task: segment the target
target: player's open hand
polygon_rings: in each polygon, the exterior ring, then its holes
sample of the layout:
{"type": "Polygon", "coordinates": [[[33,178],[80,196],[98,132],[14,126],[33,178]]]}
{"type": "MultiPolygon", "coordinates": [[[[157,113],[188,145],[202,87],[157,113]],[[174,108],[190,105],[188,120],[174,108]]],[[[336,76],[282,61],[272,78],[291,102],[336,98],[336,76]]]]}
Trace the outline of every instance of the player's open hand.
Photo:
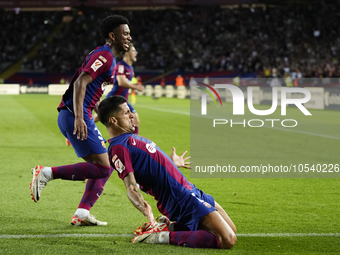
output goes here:
{"type": "Polygon", "coordinates": [[[191,169],[190,163],[191,164],[193,163],[191,162],[185,162],[191,158],[190,156],[184,158],[184,157],[187,152],[188,151],[184,151],[179,157],[176,153],[176,151],[175,147],[172,146],[172,153],[170,159],[174,162],[177,167],[181,167],[189,169],[191,169]]]}
{"type": "Polygon", "coordinates": [[[155,222],[154,215],[153,215],[151,206],[145,201],[144,202],[144,209],[143,213],[146,217],[150,223],[153,228],[155,226],[155,222]]]}
{"type": "Polygon", "coordinates": [[[143,92],[144,88],[144,86],[142,85],[137,85],[136,88],[138,91],[143,92]]]}
{"type": "Polygon", "coordinates": [[[78,139],[82,140],[87,139],[87,126],[84,120],[82,119],[77,119],[76,117],[74,124],[74,128],[73,135],[77,135],[77,139],[78,139]]]}

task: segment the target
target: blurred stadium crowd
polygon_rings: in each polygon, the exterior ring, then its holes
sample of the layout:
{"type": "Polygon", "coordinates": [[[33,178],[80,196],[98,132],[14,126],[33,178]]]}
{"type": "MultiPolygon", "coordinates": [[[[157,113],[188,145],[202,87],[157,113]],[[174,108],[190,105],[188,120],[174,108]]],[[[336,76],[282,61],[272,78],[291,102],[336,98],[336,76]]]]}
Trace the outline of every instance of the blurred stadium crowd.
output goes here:
{"type": "Polygon", "coordinates": [[[94,10],[87,10],[72,12],[5,12],[1,13],[0,63],[14,60],[21,56],[37,41],[43,40],[42,46],[34,58],[26,58],[23,63],[23,70],[43,70],[47,72],[66,72],[75,71],[83,61],[86,54],[97,46],[104,43],[98,33],[98,26],[103,17],[113,14],[121,14],[129,19],[132,38],[139,53],[136,69],[154,69],[204,72],[221,71],[233,71],[243,74],[255,72],[260,77],[282,77],[288,73],[301,77],[340,77],[340,21],[339,4],[320,4],[305,6],[286,6],[274,7],[262,6],[254,8],[218,7],[199,7],[159,10],[112,11],[94,10]],[[46,39],[49,32],[54,32],[50,41],[46,39]],[[56,25],[63,23],[59,30],[55,29],[56,25]]]}
{"type": "Polygon", "coordinates": [[[61,13],[53,12],[47,14],[42,12],[8,12],[2,11],[0,14],[0,64],[4,63],[13,62],[22,56],[36,43],[46,37],[50,29],[54,26],[54,22],[58,22],[61,16],[61,13]],[[46,16],[48,16],[50,22],[47,21],[46,16]]]}

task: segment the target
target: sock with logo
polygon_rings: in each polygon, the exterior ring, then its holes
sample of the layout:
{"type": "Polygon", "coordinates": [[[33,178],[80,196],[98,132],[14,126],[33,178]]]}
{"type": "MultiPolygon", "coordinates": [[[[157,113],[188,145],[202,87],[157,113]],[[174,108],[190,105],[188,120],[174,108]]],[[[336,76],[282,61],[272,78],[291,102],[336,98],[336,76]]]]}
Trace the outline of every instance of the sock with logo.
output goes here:
{"type": "Polygon", "coordinates": [[[110,175],[110,167],[103,166],[98,164],[94,164],[86,162],[81,162],[83,163],[79,163],[71,165],[60,166],[56,167],[52,167],[53,179],[75,180],[80,180],[82,181],[86,179],[97,179],[104,178],[110,175]]]}
{"type": "Polygon", "coordinates": [[[169,236],[170,238],[169,243],[173,245],[190,247],[193,248],[215,248],[219,249],[220,247],[219,242],[215,236],[211,233],[207,231],[203,230],[198,230],[196,231],[184,231],[170,232],[169,236]]]}
{"type": "Polygon", "coordinates": [[[104,189],[104,186],[107,181],[111,175],[113,171],[113,167],[110,167],[109,175],[107,177],[100,179],[88,179],[86,184],[84,193],[79,205],[78,208],[89,210],[91,209],[91,208],[96,202],[98,200],[104,189]]]}

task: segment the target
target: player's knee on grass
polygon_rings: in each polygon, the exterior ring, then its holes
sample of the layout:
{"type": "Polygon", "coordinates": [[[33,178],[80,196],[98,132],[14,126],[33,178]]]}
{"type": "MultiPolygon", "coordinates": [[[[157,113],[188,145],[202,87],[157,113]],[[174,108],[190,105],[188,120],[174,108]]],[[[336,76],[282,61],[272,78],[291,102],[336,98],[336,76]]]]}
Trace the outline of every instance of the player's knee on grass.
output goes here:
{"type": "Polygon", "coordinates": [[[209,232],[213,233],[219,242],[221,250],[222,249],[230,249],[235,245],[237,238],[235,233],[233,230],[220,214],[216,211],[213,211],[207,215],[202,218],[199,225],[199,229],[205,230],[209,232]]]}
{"type": "Polygon", "coordinates": [[[236,234],[234,233],[228,233],[221,236],[220,234],[219,238],[217,237],[218,241],[219,240],[221,250],[222,249],[231,249],[235,244],[237,240],[236,234]]]}
{"type": "Polygon", "coordinates": [[[236,227],[232,220],[231,219],[222,207],[215,201],[215,208],[216,208],[218,212],[222,217],[228,224],[232,229],[234,232],[235,234],[236,232],[236,227]]]}

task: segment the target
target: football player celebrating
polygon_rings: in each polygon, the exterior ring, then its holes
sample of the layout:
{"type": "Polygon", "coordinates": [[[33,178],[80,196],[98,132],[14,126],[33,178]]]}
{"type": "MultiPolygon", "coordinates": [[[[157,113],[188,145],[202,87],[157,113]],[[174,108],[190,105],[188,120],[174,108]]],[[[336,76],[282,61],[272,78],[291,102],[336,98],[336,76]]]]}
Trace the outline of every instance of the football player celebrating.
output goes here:
{"type": "Polygon", "coordinates": [[[221,206],[209,195],[200,190],[186,179],[173,161],[153,142],[143,137],[131,133],[135,130],[134,117],[129,108],[124,97],[114,96],[103,100],[98,108],[98,118],[106,127],[110,136],[109,157],[111,165],[118,173],[119,177],[123,180],[127,190],[127,196],[135,207],[146,216],[152,226],[142,231],[131,241],[135,243],[165,243],[196,248],[220,248],[225,249],[232,248],[236,241],[236,227],[221,206]],[[152,195],[157,201],[157,207],[161,213],[176,223],[172,224],[168,221],[160,225],[155,223],[154,217],[150,205],[144,200],[140,190],[152,195]]]}
{"type": "Polygon", "coordinates": [[[106,42],[105,46],[100,46],[93,50],[86,56],[85,60],[72,79],[68,88],[63,97],[58,109],[59,113],[58,118],[58,125],[61,132],[71,143],[78,157],[84,158],[85,162],[69,165],[54,167],[50,167],[36,166],[33,170],[33,179],[30,186],[32,199],[36,202],[39,201],[42,189],[46,186],[47,182],[54,179],[61,179],[79,181],[89,179],[86,184],[85,191],[78,207],[72,219],[71,224],[78,226],[95,225],[106,225],[107,223],[96,220],[89,212],[91,208],[102,194],[104,185],[110,176],[113,170],[110,166],[105,141],[96,126],[92,116],[92,112],[104,91],[106,85],[111,81],[116,63],[116,58],[119,53],[129,49],[129,44],[132,39],[130,35],[129,22],[125,17],[118,15],[111,15],[102,20],[99,28],[99,32],[106,42]]]}
{"type": "MultiPolygon", "coordinates": [[[[117,63],[117,65],[115,69],[115,73],[113,81],[114,86],[113,86],[112,90],[108,93],[106,97],[108,97],[116,95],[120,95],[125,97],[130,110],[133,113],[135,122],[135,128],[134,133],[138,135],[139,123],[139,117],[137,112],[134,108],[128,101],[129,89],[137,90],[142,92],[144,89],[143,85],[136,83],[132,83],[132,79],[134,76],[134,70],[132,64],[136,62],[138,53],[132,43],[129,43],[129,49],[124,53],[123,60],[117,63]]],[[[95,122],[99,121],[98,120],[97,116],[94,116],[95,122]]]]}

